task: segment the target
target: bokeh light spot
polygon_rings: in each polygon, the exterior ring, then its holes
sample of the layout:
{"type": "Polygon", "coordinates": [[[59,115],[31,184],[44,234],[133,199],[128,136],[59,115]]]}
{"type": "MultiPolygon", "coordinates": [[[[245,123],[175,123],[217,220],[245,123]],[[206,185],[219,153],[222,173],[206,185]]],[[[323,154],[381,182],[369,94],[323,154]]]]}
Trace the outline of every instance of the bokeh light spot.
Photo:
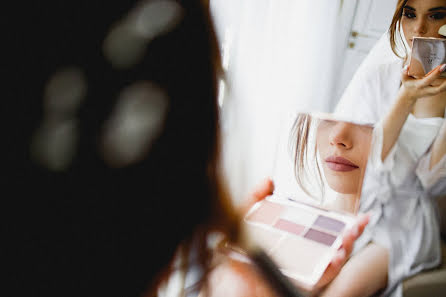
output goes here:
{"type": "Polygon", "coordinates": [[[150,82],[144,81],[134,83],[122,91],[119,97],[114,111],[111,116],[105,124],[101,151],[102,149],[104,160],[112,167],[121,167],[129,165],[136,162],[144,157],[149,152],[152,143],[158,137],[162,130],[169,103],[167,94],[158,86],[150,82]]]}

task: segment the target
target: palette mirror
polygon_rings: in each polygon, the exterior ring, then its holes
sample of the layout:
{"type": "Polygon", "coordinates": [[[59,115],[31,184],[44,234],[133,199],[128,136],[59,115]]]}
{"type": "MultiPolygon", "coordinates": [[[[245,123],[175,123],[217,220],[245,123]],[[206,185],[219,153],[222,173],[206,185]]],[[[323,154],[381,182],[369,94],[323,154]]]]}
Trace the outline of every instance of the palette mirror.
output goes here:
{"type": "Polygon", "coordinates": [[[272,174],[276,187],[275,193],[282,196],[289,196],[293,199],[315,204],[333,210],[354,214],[358,212],[361,193],[364,177],[370,151],[373,127],[370,125],[359,123],[327,113],[299,113],[284,116],[276,152],[275,164],[272,174]]]}

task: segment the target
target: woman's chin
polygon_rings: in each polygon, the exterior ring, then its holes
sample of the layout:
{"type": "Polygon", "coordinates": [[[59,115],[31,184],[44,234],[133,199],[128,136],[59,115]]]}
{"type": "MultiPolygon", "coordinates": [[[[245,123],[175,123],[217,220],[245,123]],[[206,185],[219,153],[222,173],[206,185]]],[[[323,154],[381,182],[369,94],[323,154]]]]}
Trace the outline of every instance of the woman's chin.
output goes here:
{"type": "Polygon", "coordinates": [[[357,194],[358,190],[358,184],[351,184],[345,185],[338,183],[328,183],[329,187],[334,191],[340,194],[349,195],[357,194]]]}

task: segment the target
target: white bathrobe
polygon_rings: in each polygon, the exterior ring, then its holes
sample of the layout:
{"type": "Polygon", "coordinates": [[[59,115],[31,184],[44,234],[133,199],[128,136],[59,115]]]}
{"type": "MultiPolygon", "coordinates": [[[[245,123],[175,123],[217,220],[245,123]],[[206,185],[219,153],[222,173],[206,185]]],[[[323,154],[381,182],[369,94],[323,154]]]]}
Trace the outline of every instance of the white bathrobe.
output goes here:
{"type": "Polygon", "coordinates": [[[371,153],[365,176],[360,205],[360,212],[372,211],[372,218],[364,233],[355,244],[354,254],[368,243],[372,241],[387,247],[389,251],[388,285],[385,291],[378,295],[396,297],[402,296],[402,280],[424,269],[435,267],[440,264],[441,258],[439,219],[435,197],[446,194],[446,156],[433,169],[429,171],[430,147],[445,118],[430,118],[418,119],[410,114],[403,127],[397,142],[384,162],[380,158],[382,147],[382,127],[380,122],[396,99],[400,84],[403,61],[391,52],[387,35],[384,35],[358,69],[337,106],[335,113],[344,117],[348,117],[356,122],[374,124],[374,129],[371,153]]]}

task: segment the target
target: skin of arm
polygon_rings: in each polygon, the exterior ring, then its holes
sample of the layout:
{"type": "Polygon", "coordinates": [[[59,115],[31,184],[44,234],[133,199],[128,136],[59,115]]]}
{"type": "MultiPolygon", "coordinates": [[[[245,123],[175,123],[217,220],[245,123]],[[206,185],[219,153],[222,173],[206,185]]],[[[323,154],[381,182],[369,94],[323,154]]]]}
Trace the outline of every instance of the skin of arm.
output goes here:
{"type": "Polygon", "coordinates": [[[341,272],[321,293],[316,296],[321,297],[338,297],[336,296],[348,297],[371,296],[381,289],[386,287],[387,282],[388,253],[387,249],[374,243],[371,243],[356,254],[346,263],[341,272]]]}
{"type": "Polygon", "coordinates": [[[429,166],[431,170],[443,157],[446,153],[446,120],[444,120],[439,132],[433,144],[432,149],[432,153],[430,162],[429,166]]]}
{"type": "Polygon", "coordinates": [[[407,67],[403,68],[402,79],[402,85],[398,94],[397,100],[383,120],[383,144],[381,158],[384,161],[396,142],[403,126],[408,116],[412,111],[418,99],[438,95],[446,90],[446,80],[439,85],[433,86],[432,83],[440,76],[442,72],[446,70],[446,64],[442,64],[437,67],[428,74],[423,79],[416,79],[409,76],[407,67]]]}

